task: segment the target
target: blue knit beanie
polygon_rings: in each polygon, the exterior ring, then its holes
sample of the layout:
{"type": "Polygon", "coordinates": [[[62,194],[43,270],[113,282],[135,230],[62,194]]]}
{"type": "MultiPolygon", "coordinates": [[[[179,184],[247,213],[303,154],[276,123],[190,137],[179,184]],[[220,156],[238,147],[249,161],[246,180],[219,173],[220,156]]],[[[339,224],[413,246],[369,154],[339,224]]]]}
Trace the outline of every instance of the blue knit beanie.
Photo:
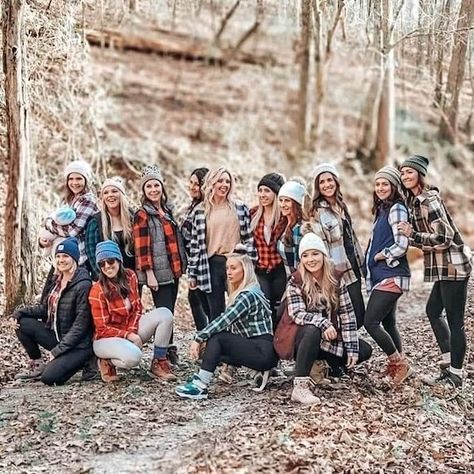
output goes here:
{"type": "Polygon", "coordinates": [[[99,242],[96,247],[96,252],[95,252],[97,264],[98,263],[103,260],[111,258],[118,260],[123,263],[123,258],[119,247],[117,243],[111,240],[104,240],[106,241],[99,242]]]}
{"type": "Polygon", "coordinates": [[[61,253],[66,254],[73,258],[77,263],[79,262],[80,254],[78,241],[75,237],[71,237],[64,240],[56,246],[55,255],[61,253]]]}

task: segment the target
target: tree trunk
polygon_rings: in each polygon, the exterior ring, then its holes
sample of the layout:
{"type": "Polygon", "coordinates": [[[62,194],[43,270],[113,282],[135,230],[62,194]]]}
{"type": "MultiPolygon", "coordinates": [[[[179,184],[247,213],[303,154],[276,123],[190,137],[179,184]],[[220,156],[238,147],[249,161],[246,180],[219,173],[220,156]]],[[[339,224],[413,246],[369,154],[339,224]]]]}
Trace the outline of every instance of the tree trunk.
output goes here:
{"type": "Polygon", "coordinates": [[[382,65],[383,77],[382,88],[378,110],[376,142],[375,147],[373,168],[377,169],[391,162],[393,153],[394,141],[395,106],[394,83],[394,66],[393,49],[390,48],[390,37],[391,15],[390,0],[383,0],[382,3],[382,65]]]}
{"type": "Polygon", "coordinates": [[[305,150],[308,146],[310,127],[311,127],[310,100],[309,94],[310,78],[311,42],[311,0],[301,0],[301,21],[302,25],[301,30],[300,70],[299,79],[299,96],[298,101],[299,105],[298,118],[298,142],[300,150],[305,150]]]}
{"type": "MultiPolygon", "coordinates": [[[[370,160],[375,144],[376,125],[382,87],[383,75],[382,52],[382,37],[381,33],[382,29],[381,22],[382,15],[381,2],[376,1],[371,5],[374,22],[373,31],[372,54],[373,58],[367,82],[368,86],[364,103],[361,113],[360,124],[360,139],[357,151],[357,155],[365,161],[370,160]]],[[[369,164],[369,168],[373,167],[369,164]]]]}
{"type": "Polygon", "coordinates": [[[26,75],[23,70],[24,66],[23,0],[8,0],[4,2],[3,17],[3,61],[5,78],[6,119],[7,123],[8,175],[5,214],[5,248],[4,268],[5,272],[6,315],[10,314],[13,308],[20,303],[30,300],[34,292],[33,242],[29,230],[29,219],[32,213],[29,208],[29,168],[30,164],[28,132],[28,107],[26,89],[26,75]]]}
{"type": "Polygon", "coordinates": [[[460,92],[463,82],[465,69],[467,45],[469,37],[469,27],[472,27],[472,23],[474,18],[474,0],[462,0],[461,6],[459,12],[456,32],[454,38],[451,60],[448,74],[446,90],[442,100],[442,116],[439,131],[439,137],[452,143],[456,142],[458,109],[460,92]]]}
{"type": "Polygon", "coordinates": [[[443,78],[444,52],[447,47],[447,43],[449,40],[446,31],[449,25],[450,5],[452,0],[445,0],[436,29],[439,33],[437,35],[437,55],[435,67],[435,77],[434,106],[439,107],[442,100],[443,78]]]}

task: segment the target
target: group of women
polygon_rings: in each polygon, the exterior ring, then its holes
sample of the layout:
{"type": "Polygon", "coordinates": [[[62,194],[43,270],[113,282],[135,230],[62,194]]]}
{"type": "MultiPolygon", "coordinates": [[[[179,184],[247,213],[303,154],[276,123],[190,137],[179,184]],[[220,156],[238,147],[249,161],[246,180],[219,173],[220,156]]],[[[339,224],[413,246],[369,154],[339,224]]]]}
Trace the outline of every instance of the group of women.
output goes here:
{"type": "Polygon", "coordinates": [[[65,167],[66,195],[63,208],[46,219],[39,243],[56,260],[39,305],[17,309],[14,314],[18,324],[17,334],[30,359],[29,368],[17,378],[40,379],[47,384],[62,384],[81,368],[83,380],[93,379],[96,366],[104,382],[118,380],[116,368],[125,369],[139,365],[144,342],[154,339],[151,373],[157,378],[172,381],[178,356],[173,340],[173,320],[180,276],[188,274],[188,298],[197,331],[191,346],[191,357],[201,360],[200,369],[175,391],[180,397],[198,399],[208,397],[208,387],[218,367],[221,380],[232,382],[232,368],[243,366],[255,370],[263,388],[270,373],[277,371],[278,361],[273,335],[282,330],[281,311],[285,309],[292,325],[291,358],[296,359],[292,400],[305,404],[320,403],[312,391],[314,365],[326,361],[331,376],[339,377],[371,356],[372,347],[357,334],[362,325],[387,357],[386,374],[396,387],[405,381],[413,372],[403,352],[402,340],[396,322],[396,303],[410,285],[410,271],[406,255],[410,244],[424,250],[425,280],[434,282],[426,310],[441,352],[440,375],[426,382],[461,386],[465,351],[464,310],[471,267],[469,252],[436,189],[425,183],[429,160],[416,154],[403,162],[399,169],[387,166],[375,173],[372,211],[374,224],[367,249],[363,254],[341,189],[338,170],[331,162],[318,165],[314,171],[311,198],[304,180],[270,173],[262,177],[257,186],[258,205],[252,209],[234,197],[235,183],[233,174],[226,168],[194,170],[189,179],[191,202],[178,223],[173,214],[160,170],[155,166],[145,166],[140,179],[141,205],[137,211],[130,205],[123,182],[118,178],[107,178],[100,188],[99,203],[90,189],[92,175],[90,165],[80,160],[65,167]],[[144,285],[150,289],[155,308],[144,314],[140,294],[144,285]],[[39,347],[50,351],[51,360],[45,365],[39,347]],[[370,296],[366,306],[362,294],[363,277],[370,296]]]}

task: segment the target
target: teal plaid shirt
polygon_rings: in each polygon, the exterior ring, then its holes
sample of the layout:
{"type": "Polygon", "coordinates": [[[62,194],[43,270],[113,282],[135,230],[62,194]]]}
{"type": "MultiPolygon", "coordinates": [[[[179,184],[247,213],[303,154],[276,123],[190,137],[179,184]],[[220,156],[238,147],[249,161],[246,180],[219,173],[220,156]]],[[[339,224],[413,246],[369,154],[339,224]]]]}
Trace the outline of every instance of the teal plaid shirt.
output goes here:
{"type": "Polygon", "coordinates": [[[266,334],[273,334],[272,326],[271,311],[269,303],[258,286],[254,286],[240,292],[237,296],[233,304],[229,305],[223,313],[196,334],[195,339],[198,342],[204,342],[214,335],[221,332],[226,331],[248,338],[254,337],[266,334]]]}

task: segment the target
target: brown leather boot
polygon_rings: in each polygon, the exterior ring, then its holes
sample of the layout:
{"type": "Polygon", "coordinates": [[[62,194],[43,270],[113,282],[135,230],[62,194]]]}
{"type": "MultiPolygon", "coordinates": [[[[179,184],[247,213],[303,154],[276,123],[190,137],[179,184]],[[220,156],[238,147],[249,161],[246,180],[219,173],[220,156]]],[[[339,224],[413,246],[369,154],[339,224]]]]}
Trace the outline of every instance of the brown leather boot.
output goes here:
{"type": "Polygon", "coordinates": [[[165,358],[163,359],[153,359],[151,366],[151,373],[156,377],[168,381],[176,381],[177,377],[171,372],[169,361],[165,358]]]}
{"type": "Polygon", "coordinates": [[[98,368],[102,379],[105,383],[109,383],[118,381],[119,379],[118,375],[117,375],[115,366],[114,366],[109,359],[104,359],[98,358],[97,361],[98,368]]]}

